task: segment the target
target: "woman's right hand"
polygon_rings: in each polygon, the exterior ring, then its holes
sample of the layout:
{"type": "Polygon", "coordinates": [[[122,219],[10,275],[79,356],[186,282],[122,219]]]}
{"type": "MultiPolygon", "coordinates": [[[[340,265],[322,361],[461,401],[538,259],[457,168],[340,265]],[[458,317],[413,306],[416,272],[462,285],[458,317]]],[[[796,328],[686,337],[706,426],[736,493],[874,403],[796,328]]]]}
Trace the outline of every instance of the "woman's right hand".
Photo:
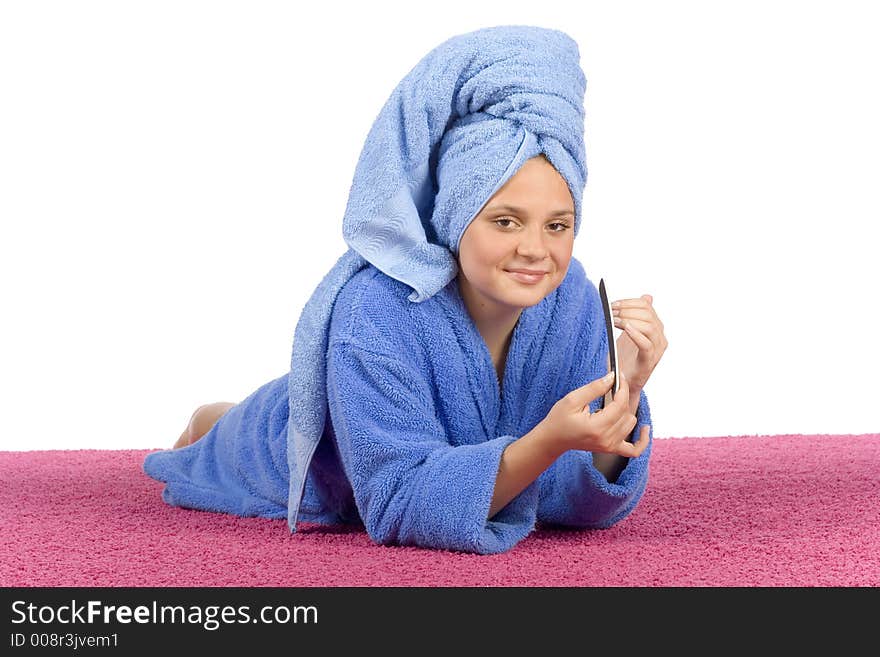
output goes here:
{"type": "Polygon", "coordinates": [[[589,413],[589,403],[609,392],[614,378],[600,378],[570,392],[556,403],[540,424],[549,437],[563,452],[571,449],[618,454],[627,457],[638,457],[649,443],[650,425],[644,425],[638,440],[634,445],[626,440],[638,422],[637,417],[629,411],[629,387],[625,377],[621,374],[620,386],[612,401],[595,413],[589,413]]]}

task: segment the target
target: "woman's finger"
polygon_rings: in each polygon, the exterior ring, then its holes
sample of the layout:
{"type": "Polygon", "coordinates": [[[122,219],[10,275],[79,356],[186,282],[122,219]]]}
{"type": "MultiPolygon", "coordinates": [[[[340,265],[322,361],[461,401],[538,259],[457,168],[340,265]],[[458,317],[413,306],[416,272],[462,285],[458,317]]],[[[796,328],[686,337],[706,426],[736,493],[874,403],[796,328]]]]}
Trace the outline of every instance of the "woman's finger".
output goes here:
{"type": "Polygon", "coordinates": [[[640,350],[646,350],[651,348],[653,344],[653,341],[637,327],[636,323],[632,320],[626,320],[622,321],[618,320],[614,323],[620,326],[634,342],[638,346],[640,350]]]}
{"type": "Polygon", "coordinates": [[[625,328],[626,325],[631,323],[643,333],[648,333],[651,329],[656,328],[657,324],[652,320],[646,320],[630,317],[617,317],[613,318],[615,325],[621,328],[625,328]]]}
{"type": "Polygon", "coordinates": [[[644,295],[638,298],[618,299],[611,303],[611,307],[614,308],[639,307],[640,308],[651,307],[653,303],[653,298],[649,295],[644,295]]]}
{"type": "Polygon", "coordinates": [[[625,441],[621,443],[617,452],[620,455],[632,458],[640,456],[649,443],[650,439],[650,425],[642,425],[640,436],[636,443],[630,443],[625,441]]]}
{"type": "MultiPolygon", "coordinates": [[[[616,438],[614,439],[618,442],[626,439],[630,434],[634,428],[633,417],[628,408],[628,403],[621,403],[617,405],[619,409],[619,415],[614,421],[610,431],[616,438]]],[[[614,401],[617,402],[619,397],[623,400],[624,395],[617,394],[614,401]]]]}
{"type": "MultiPolygon", "coordinates": [[[[620,448],[621,444],[626,442],[627,437],[631,434],[637,423],[637,419],[629,412],[628,404],[619,404],[619,416],[613,421],[612,425],[607,431],[610,442],[606,447],[607,451],[616,452],[620,448]]],[[[615,397],[615,404],[618,402],[617,397],[615,397]]]]}
{"type": "Polygon", "coordinates": [[[656,312],[651,309],[646,309],[634,307],[629,308],[612,309],[612,316],[619,317],[641,319],[647,321],[653,320],[657,317],[656,312]]]}

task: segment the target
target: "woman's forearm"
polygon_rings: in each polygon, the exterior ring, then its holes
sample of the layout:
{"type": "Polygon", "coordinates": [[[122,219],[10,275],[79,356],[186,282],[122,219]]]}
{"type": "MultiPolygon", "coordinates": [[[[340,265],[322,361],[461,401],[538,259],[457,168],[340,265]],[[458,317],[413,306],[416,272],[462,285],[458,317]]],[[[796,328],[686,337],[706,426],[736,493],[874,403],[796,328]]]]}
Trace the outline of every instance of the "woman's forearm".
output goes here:
{"type": "Polygon", "coordinates": [[[501,456],[493,495],[488,514],[489,520],[543,473],[565,450],[548,438],[540,423],[534,429],[506,447],[501,456]]]}
{"type": "MultiPolygon", "coordinates": [[[[534,429],[506,447],[501,457],[488,517],[490,519],[529,485],[533,482],[567,450],[549,438],[540,423],[534,429]]],[[[609,482],[615,481],[628,462],[628,458],[614,454],[593,452],[593,464],[606,478],[609,482]]],[[[641,390],[630,389],[629,410],[636,416],[640,400],[641,390]]]]}

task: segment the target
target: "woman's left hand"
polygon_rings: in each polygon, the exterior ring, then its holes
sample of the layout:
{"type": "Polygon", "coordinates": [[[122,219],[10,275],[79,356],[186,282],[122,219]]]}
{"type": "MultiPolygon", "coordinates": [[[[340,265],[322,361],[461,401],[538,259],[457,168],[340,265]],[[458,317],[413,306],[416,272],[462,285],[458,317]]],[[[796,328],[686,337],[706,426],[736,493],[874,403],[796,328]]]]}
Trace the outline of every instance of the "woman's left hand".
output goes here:
{"type": "Polygon", "coordinates": [[[618,361],[618,367],[628,381],[631,389],[644,387],[667,347],[668,343],[664,334],[664,327],[652,305],[653,300],[651,295],[646,294],[637,299],[623,299],[611,303],[614,325],[624,331],[616,340],[618,361]]]}

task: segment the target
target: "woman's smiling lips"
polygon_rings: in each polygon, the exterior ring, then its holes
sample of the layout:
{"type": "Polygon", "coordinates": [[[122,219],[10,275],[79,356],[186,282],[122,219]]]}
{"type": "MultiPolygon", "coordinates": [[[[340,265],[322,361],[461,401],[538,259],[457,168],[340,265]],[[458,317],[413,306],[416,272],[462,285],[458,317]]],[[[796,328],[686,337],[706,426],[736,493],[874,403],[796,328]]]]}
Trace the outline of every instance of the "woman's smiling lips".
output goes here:
{"type": "Polygon", "coordinates": [[[517,269],[505,270],[513,278],[521,283],[530,284],[535,284],[541,281],[547,272],[539,270],[517,269]]]}

